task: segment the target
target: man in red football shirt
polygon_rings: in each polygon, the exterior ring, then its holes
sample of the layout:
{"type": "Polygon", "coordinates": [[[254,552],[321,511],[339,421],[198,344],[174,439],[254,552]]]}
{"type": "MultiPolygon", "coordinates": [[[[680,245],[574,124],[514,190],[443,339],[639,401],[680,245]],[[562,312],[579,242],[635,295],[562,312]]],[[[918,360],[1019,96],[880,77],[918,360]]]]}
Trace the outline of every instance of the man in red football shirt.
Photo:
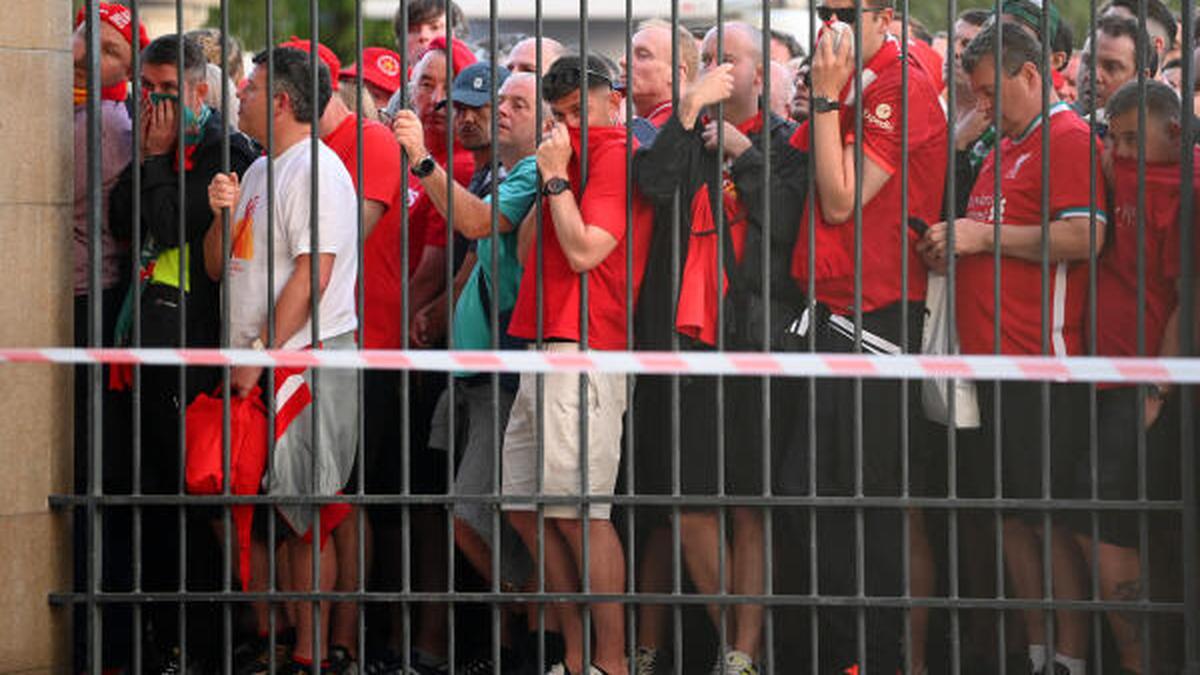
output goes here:
{"type": "MultiPolygon", "coordinates": [[[[558,58],[543,80],[543,94],[556,119],[538,150],[538,166],[545,184],[541,238],[527,247],[520,287],[509,329],[514,337],[542,341],[543,350],[559,352],[627,348],[626,291],[637,300],[652,221],[650,208],[635,201],[632,240],[626,238],[626,129],[619,124],[622,97],[613,88],[613,75],[598,56],[558,58]],[[626,288],[626,263],[632,246],[633,289],[626,288]],[[580,163],[582,143],[587,143],[587,166],[580,163]],[[584,121],[580,106],[587,95],[587,117],[584,121]]],[[[621,454],[622,418],[626,408],[626,377],[622,374],[544,374],[544,423],[538,426],[538,378],[523,372],[505,435],[502,493],[530,497],[537,495],[579,496],[586,475],[588,496],[612,496],[621,454]],[[587,379],[587,439],[580,439],[581,376],[587,379]],[[539,481],[538,438],[544,439],[543,481],[539,481]]],[[[557,592],[577,592],[582,565],[583,518],[587,518],[591,593],[621,593],[624,588],[624,553],[610,517],[611,503],[600,501],[587,505],[547,505],[544,540],[547,587],[557,592]]],[[[596,632],[592,664],[584,664],[581,618],[576,605],[559,607],[569,672],[626,675],[624,609],[616,603],[595,603],[590,610],[596,632]]],[[[533,504],[505,504],[511,522],[531,551],[538,551],[537,519],[533,504]]]]}
{"type": "MultiPolygon", "coordinates": [[[[947,119],[939,101],[940,78],[917,59],[902,61],[900,42],[888,32],[894,11],[890,0],[865,0],[857,12],[855,0],[825,0],[817,9],[822,21],[835,22],[823,30],[811,65],[812,101],[810,119],[793,135],[793,146],[811,153],[816,192],[810,196],[815,247],[809,248],[809,216],[802,217],[792,260],[792,275],[802,291],[814,291],[818,317],[812,322],[819,351],[885,353],[913,352],[919,344],[927,272],[915,252],[915,237],[902,220],[902,173],[908,172],[908,214],[933,222],[940,219],[946,168],[947,119]],[[901,148],[906,125],[909,145],[908,167],[903,167],[901,148]],[[908,120],[904,120],[904,75],[908,76],[908,120]],[[856,194],[861,195],[861,227],[856,222],[856,194]],[[855,48],[861,54],[863,71],[855,73],[855,48]],[[856,339],[855,316],[861,316],[861,341],[856,339]],[[856,135],[856,119],[861,111],[862,136],[856,135]],[[856,145],[862,149],[862,166],[856,166],[856,145]],[[861,260],[856,259],[856,238],[861,236],[861,260]],[[856,78],[861,82],[861,100],[856,100],[856,78]]],[[[818,488],[822,494],[851,495],[855,488],[856,429],[862,430],[863,487],[867,495],[898,495],[903,423],[899,412],[904,384],[890,380],[861,383],[862,409],[871,421],[855,414],[859,383],[845,378],[817,382],[818,488]]],[[[866,590],[871,595],[902,594],[902,511],[883,509],[865,512],[866,590]]],[[[852,512],[827,510],[821,514],[822,554],[819,559],[822,592],[855,593],[855,566],[834,551],[853,551],[855,526],[852,512]]],[[[871,609],[867,617],[867,668],[889,673],[900,665],[901,614],[895,610],[871,609]]],[[[822,633],[836,636],[822,652],[822,668],[842,670],[857,663],[855,612],[850,608],[821,611],[822,633]]]]}
{"type": "MultiPolygon", "coordinates": [[[[1183,139],[1180,97],[1165,83],[1147,80],[1144,92],[1147,113],[1143,135],[1138,131],[1138,110],[1142,93],[1136,81],[1127,83],[1109,97],[1106,104],[1109,126],[1106,147],[1113,155],[1111,180],[1113,229],[1098,271],[1096,303],[1097,355],[1117,357],[1179,355],[1181,226],[1196,228],[1196,223],[1180,223],[1181,149],[1191,152],[1200,166],[1200,150],[1183,139]],[[1138,181],[1138,144],[1144,146],[1144,181],[1138,181]],[[1139,282],[1144,290],[1143,324],[1138,325],[1139,282]],[[1139,272],[1139,239],[1143,239],[1142,268],[1139,272]],[[1144,201],[1139,205],[1138,192],[1144,186],[1144,201]]],[[[1103,386],[1097,391],[1098,495],[1100,499],[1138,500],[1139,496],[1139,436],[1145,428],[1146,479],[1153,499],[1172,497],[1159,491],[1171,482],[1179,439],[1171,437],[1177,428],[1178,403],[1169,384],[1153,384],[1141,392],[1134,386],[1103,386]]],[[[1107,601],[1140,601],[1143,597],[1139,518],[1135,512],[1100,512],[1097,550],[1100,596],[1107,601]]],[[[1124,672],[1141,673],[1143,649],[1139,622],[1123,612],[1107,613],[1124,672]]],[[[1080,513],[1076,529],[1085,555],[1093,551],[1091,514],[1080,513]]],[[[1090,476],[1083,476],[1081,489],[1091,490],[1090,476]]],[[[1200,177],[1193,176],[1194,194],[1200,194],[1200,177]]]]}
{"type": "MultiPolygon", "coordinates": [[[[1000,33],[1003,49],[1001,64],[993,59],[998,31],[985,29],[968,46],[961,60],[985,117],[992,117],[996,99],[1001,101],[1000,144],[984,161],[968,202],[966,217],[953,221],[954,251],[958,257],[956,314],[961,348],[964,353],[1075,356],[1084,354],[1083,331],[1089,254],[1092,235],[1102,246],[1105,220],[1103,191],[1090,192],[1091,142],[1088,125],[1051,91],[1051,109],[1042,111],[1041,43],[1021,27],[1004,22],[1000,33]],[[1054,170],[1048,175],[1043,173],[1043,133],[1049,134],[1054,170]],[[995,305],[996,278],[994,251],[1000,252],[1000,308],[995,305]],[[1043,279],[1043,244],[1049,245],[1050,278],[1043,279]],[[993,189],[997,171],[1002,179],[998,205],[993,189]],[[1042,213],[1043,190],[1048,190],[1049,213],[1042,213]],[[998,68],[1002,86],[993,86],[998,68]],[[1049,288],[1043,304],[1043,283],[1049,288]],[[1093,214],[1098,228],[1091,232],[1093,214]]],[[[1079,444],[1087,441],[1087,390],[1078,385],[1008,382],[979,388],[981,417],[986,440],[1001,434],[1003,497],[1036,498],[1043,495],[1044,459],[1051,462],[1052,497],[1072,496],[1071,475],[1086,458],[1079,444]],[[1003,405],[1001,417],[994,417],[996,396],[1003,405]],[[1042,417],[1047,392],[1051,416],[1042,417]],[[1042,434],[1048,429],[1052,439],[1045,448],[1042,434]]],[[[1032,672],[1066,672],[1083,675],[1087,643],[1086,625],[1080,612],[1057,611],[1056,652],[1047,643],[1043,610],[1024,611],[1032,672]]],[[[1005,563],[1017,597],[1033,599],[1043,597],[1041,513],[1007,513],[1004,522],[1005,563]]],[[[1078,569],[1078,551],[1068,533],[1059,525],[1052,530],[1055,597],[1082,598],[1087,590],[1078,569]]],[[[948,253],[949,223],[937,223],[930,228],[920,248],[932,267],[944,267],[948,253]]]]}

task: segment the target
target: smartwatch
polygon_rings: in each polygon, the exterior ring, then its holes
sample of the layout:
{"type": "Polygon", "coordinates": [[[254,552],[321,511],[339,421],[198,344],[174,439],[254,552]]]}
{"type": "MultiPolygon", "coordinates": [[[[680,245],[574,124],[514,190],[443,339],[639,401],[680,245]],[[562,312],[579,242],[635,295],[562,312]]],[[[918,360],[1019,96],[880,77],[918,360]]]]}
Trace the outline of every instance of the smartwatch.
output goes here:
{"type": "Polygon", "coordinates": [[[817,113],[833,112],[840,109],[840,102],[823,96],[812,97],[811,106],[812,112],[817,113]]]}
{"type": "Polygon", "coordinates": [[[428,155],[412,166],[411,173],[418,178],[424,178],[433,173],[437,165],[432,154],[428,155]]]}
{"type": "Polygon", "coordinates": [[[545,182],[543,189],[543,195],[547,197],[560,194],[570,189],[570,184],[566,179],[559,177],[554,177],[545,182]]]}

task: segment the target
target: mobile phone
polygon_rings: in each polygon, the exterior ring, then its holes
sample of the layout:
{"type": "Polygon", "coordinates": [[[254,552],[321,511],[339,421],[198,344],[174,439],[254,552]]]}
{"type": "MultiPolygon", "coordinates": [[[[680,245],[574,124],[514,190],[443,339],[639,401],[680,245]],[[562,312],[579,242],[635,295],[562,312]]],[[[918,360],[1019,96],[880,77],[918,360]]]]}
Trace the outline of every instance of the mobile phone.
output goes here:
{"type": "Polygon", "coordinates": [[[908,226],[919,238],[924,237],[930,226],[923,219],[914,216],[910,216],[907,221],[908,226]]]}

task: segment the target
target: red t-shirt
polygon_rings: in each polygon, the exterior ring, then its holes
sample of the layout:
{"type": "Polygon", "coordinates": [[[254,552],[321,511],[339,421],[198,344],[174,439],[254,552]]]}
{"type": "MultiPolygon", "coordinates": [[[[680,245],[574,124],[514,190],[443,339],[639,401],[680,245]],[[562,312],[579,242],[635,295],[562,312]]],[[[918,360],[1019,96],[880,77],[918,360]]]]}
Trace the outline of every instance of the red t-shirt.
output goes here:
{"type": "Polygon", "coordinates": [[[655,127],[660,130],[673,113],[673,103],[669,100],[658,105],[645,119],[655,127]]]}
{"type": "MultiPolygon", "coordinates": [[[[1136,160],[1117,160],[1114,164],[1114,182],[1112,211],[1113,225],[1106,241],[1097,276],[1097,354],[1104,356],[1138,356],[1138,233],[1137,218],[1138,169],[1136,160]]],[[[1180,274],[1180,237],[1179,216],[1181,176],[1180,163],[1145,166],[1144,266],[1145,272],[1145,312],[1144,319],[1145,355],[1158,355],[1166,323],[1177,304],[1177,280],[1180,274]]],[[[1193,148],[1196,166],[1200,166],[1200,149],[1193,148]]],[[[1194,177],[1195,194],[1200,194],[1200,177],[1194,177]]]]}
{"type": "MultiPolygon", "coordinates": [[[[924,300],[927,271],[915,250],[916,237],[901,218],[901,182],[900,169],[903,119],[903,70],[897,41],[889,38],[863,69],[863,154],[892,175],[877,194],[863,206],[862,311],[869,312],[895,303],[901,300],[901,236],[909,236],[909,300],[924,300]]],[[[930,77],[916,61],[909,68],[909,153],[908,180],[909,214],[931,223],[940,221],[947,162],[947,120],[938,92],[930,77]]],[[[854,220],[834,226],[824,221],[818,193],[812,192],[815,221],[815,277],[816,299],[838,314],[848,315],[854,312],[855,281],[854,220]]],[[[809,279],[808,218],[806,209],[793,253],[791,273],[801,288],[807,288],[809,279]]],[[[838,117],[845,146],[855,142],[854,82],[852,77],[841,95],[843,106],[838,117]]],[[[792,136],[791,143],[802,151],[809,152],[809,122],[803,123],[792,136]]]]}
{"type": "Polygon", "coordinates": [[[400,148],[393,135],[384,125],[372,120],[363,120],[363,169],[360,183],[357,171],[356,115],[350,113],[340,125],[323,140],[344,162],[356,187],[366,199],[388,205],[363,245],[363,292],[362,343],[365,348],[400,348],[400,326],[404,316],[401,299],[400,247],[400,214],[405,205],[400,188],[400,148]]]}
{"type": "MultiPolygon", "coordinates": [[[[1091,209],[1089,126],[1063,102],[1051,107],[1049,127],[1052,169],[1049,180],[1050,221],[1073,217],[1087,217],[1091,209]]],[[[1042,264],[1007,256],[1001,260],[1001,336],[1000,353],[1020,355],[1042,354],[1042,264]]],[[[1043,182],[1041,116],[1018,138],[1001,141],[1001,222],[1007,225],[1041,227],[1043,182]]],[[[962,353],[995,353],[994,256],[989,253],[962,257],[957,266],[957,323],[962,353]]],[[[1051,262],[1049,285],[1051,355],[1059,356],[1084,354],[1083,339],[1087,289],[1087,262],[1051,262]]],[[[966,217],[986,223],[993,223],[995,151],[984,162],[971,192],[966,217]]],[[[1095,200],[1098,228],[1105,224],[1105,191],[1099,189],[1095,200]]]]}
{"type": "MultiPolygon", "coordinates": [[[[581,198],[579,162],[580,130],[571,129],[571,138],[574,151],[567,170],[572,190],[577,197],[583,222],[603,229],[617,239],[618,245],[588,276],[588,348],[617,351],[627,348],[626,295],[627,245],[632,245],[633,277],[633,299],[635,304],[644,272],[652,227],[653,209],[641,200],[634,200],[633,241],[626,240],[626,129],[622,126],[590,127],[588,131],[588,182],[581,198]]],[[[543,303],[543,337],[580,342],[580,275],[572,270],[559,244],[548,200],[543,206],[542,240],[544,244],[543,303]]],[[[513,336],[530,340],[537,338],[537,245],[535,241],[523,263],[523,275],[509,330],[513,336]]]]}

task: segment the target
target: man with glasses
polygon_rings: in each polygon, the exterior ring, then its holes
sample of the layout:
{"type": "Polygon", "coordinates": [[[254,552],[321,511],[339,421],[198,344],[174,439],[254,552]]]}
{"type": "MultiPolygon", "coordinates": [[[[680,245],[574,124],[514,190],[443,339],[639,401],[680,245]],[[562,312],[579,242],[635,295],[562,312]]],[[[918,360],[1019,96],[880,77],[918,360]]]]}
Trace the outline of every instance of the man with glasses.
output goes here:
{"type": "MultiPolygon", "coordinates": [[[[636,302],[651,228],[650,209],[635,200],[632,241],[626,238],[626,129],[619,124],[622,98],[613,87],[613,76],[602,60],[592,55],[560,57],[543,79],[543,96],[552,108],[555,121],[536,152],[544,187],[540,238],[529,243],[509,333],[525,340],[543,339],[542,350],[569,353],[587,349],[626,350],[626,294],[636,302]],[[633,289],[626,286],[627,258],[632,256],[633,289]],[[587,166],[581,166],[581,145],[587,143],[587,166]],[[581,112],[586,95],[587,117],[581,112]]],[[[523,372],[505,435],[502,493],[508,495],[586,496],[603,499],[586,504],[552,504],[545,506],[545,533],[539,545],[537,517],[532,503],[506,503],[507,515],[532,554],[544,545],[547,585],[552,592],[578,592],[585,551],[589,552],[589,590],[593,593],[622,593],[625,587],[623,546],[610,519],[611,503],[621,454],[622,418],[626,409],[626,377],[619,373],[552,373],[540,377],[523,372]],[[581,438],[581,409],[587,409],[587,439],[581,438]],[[538,392],[542,393],[544,417],[539,425],[538,392]],[[586,408],[581,408],[581,385],[586,385],[586,408]],[[585,548],[583,518],[589,518],[585,548]]],[[[591,665],[583,662],[582,618],[575,604],[558,605],[567,658],[550,672],[626,675],[624,608],[616,603],[593,603],[590,610],[596,636],[591,665]]]]}
{"type": "MultiPolygon", "coordinates": [[[[901,200],[907,195],[909,214],[932,223],[940,218],[945,177],[947,124],[939,99],[938,77],[917,60],[902,61],[899,41],[888,32],[894,14],[890,0],[867,0],[857,12],[855,0],[826,0],[817,10],[823,22],[839,21],[823,29],[812,59],[812,116],[791,139],[798,148],[812,153],[816,193],[811,195],[816,245],[810,253],[808,216],[802,217],[791,269],[800,290],[814,284],[817,317],[804,317],[800,325],[815,331],[817,351],[895,354],[919,349],[927,272],[915,250],[916,236],[902,223],[901,200]],[[906,126],[909,146],[908,167],[901,164],[902,131],[906,126]],[[904,70],[908,69],[908,119],[904,121],[904,70]],[[855,49],[861,54],[863,72],[855,73],[855,49]],[[855,257],[858,236],[862,236],[861,263],[855,257]],[[856,135],[856,117],[861,109],[862,136],[856,135]],[[902,193],[901,178],[906,171],[909,194],[902,193]],[[856,146],[862,150],[862,165],[856,166],[856,146]],[[856,80],[861,84],[861,108],[857,99],[856,80]],[[861,204],[861,229],[854,221],[861,204]],[[908,277],[902,275],[906,256],[908,277]]],[[[856,484],[856,458],[861,457],[862,489],[867,496],[900,494],[902,418],[903,384],[894,381],[858,382],[842,379],[819,381],[816,386],[818,494],[853,495],[856,484]],[[862,416],[855,414],[860,392],[862,416]]],[[[881,509],[864,512],[866,579],[855,579],[855,565],[846,557],[855,551],[856,522],[852,511],[821,510],[818,521],[821,592],[853,595],[861,582],[872,597],[902,594],[902,510],[881,509]]],[[[893,672],[900,664],[901,613],[892,609],[866,609],[867,664],[857,664],[855,609],[826,609],[820,613],[821,634],[830,638],[821,653],[823,668],[867,667],[872,672],[893,672]]]]}

